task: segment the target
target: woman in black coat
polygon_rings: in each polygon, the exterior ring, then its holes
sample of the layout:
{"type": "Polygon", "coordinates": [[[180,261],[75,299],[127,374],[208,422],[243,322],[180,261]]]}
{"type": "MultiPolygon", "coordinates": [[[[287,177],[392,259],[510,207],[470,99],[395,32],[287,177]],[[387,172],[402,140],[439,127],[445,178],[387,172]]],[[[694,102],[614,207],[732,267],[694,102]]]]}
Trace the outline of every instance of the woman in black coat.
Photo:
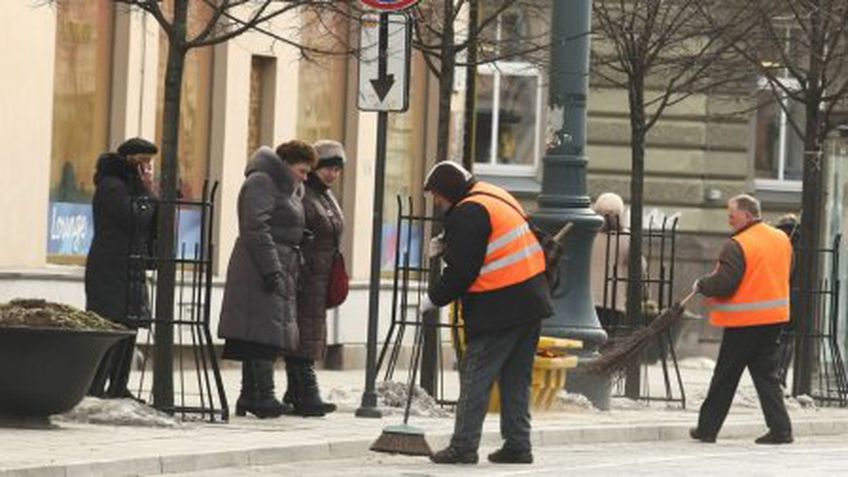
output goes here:
{"type": "Polygon", "coordinates": [[[242,361],[242,389],[236,404],[236,415],[244,415],[249,412],[260,418],[279,416],[288,409],[274,396],[273,364],[276,357],[295,349],[298,342],[298,330],[296,320],[298,276],[301,260],[300,246],[304,236],[303,193],[303,181],[317,159],[312,146],[300,141],[289,141],[279,146],[276,152],[265,146],[259,148],[248,163],[245,173],[246,178],[239,193],[238,204],[239,233],[229,261],[218,335],[225,340],[223,358],[242,361]]]}
{"type": "Polygon", "coordinates": [[[326,319],[327,309],[327,293],[331,267],[335,256],[338,252],[344,226],[343,213],[330,188],[342,172],[346,157],[343,147],[338,141],[322,140],[312,144],[318,156],[318,163],[306,179],[303,201],[306,228],[311,232],[311,238],[303,247],[304,265],[299,287],[297,320],[299,335],[299,343],[296,351],[286,355],[286,364],[288,387],[283,400],[294,407],[296,413],[305,416],[319,416],[335,411],[336,405],[322,401],[314,371],[314,362],[324,358],[326,351],[327,329],[326,319]]]}
{"type": "MultiPolygon", "coordinates": [[[[85,276],[86,308],[110,320],[132,328],[136,319],[149,319],[149,306],[144,267],[130,263],[130,254],[149,255],[155,228],[155,206],[153,202],[153,177],[152,158],[159,150],[154,144],[141,138],[133,138],[122,143],[115,152],[104,153],[98,159],[94,178],[95,190],[93,201],[94,236],[87,258],[85,276]]],[[[112,398],[133,397],[127,388],[135,341],[134,336],[118,343],[108,350],[99,366],[89,390],[91,396],[112,398]]]]}

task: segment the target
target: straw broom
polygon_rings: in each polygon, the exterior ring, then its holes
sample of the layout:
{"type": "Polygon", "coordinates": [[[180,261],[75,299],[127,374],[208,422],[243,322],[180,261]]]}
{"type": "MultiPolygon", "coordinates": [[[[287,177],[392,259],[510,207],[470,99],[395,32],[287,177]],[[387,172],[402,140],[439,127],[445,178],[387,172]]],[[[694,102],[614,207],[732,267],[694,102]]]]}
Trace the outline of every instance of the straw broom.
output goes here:
{"type": "Polygon", "coordinates": [[[382,433],[370,448],[371,451],[419,456],[432,456],[432,451],[425,439],[423,430],[407,424],[408,422],[418,367],[423,346],[423,333],[420,326],[416,334],[413,349],[411,367],[411,375],[408,387],[408,394],[405,409],[403,423],[399,425],[395,425],[384,428],[382,433]]]}
{"type": "Polygon", "coordinates": [[[687,296],[664,311],[647,326],[636,330],[626,337],[614,343],[596,359],[587,365],[587,371],[602,374],[608,374],[624,368],[633,363],[643,349],[652,342],[662,333],[666,332],[683,313],[685,304],[696,294],[693,290],[687,296]]]}

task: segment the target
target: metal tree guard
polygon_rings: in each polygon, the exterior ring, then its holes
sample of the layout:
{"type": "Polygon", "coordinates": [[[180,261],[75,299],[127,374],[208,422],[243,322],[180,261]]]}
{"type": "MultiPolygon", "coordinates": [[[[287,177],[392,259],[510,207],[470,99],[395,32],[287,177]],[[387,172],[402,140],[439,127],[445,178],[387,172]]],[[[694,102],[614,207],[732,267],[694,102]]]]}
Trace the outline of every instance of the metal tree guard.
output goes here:
{"type": "MultiPolygon", "coordinates": [[[[648,298],[652,295],[656,297],[656,314],[674,305],[673,288],[676,259],[676,240],[678,219],[665,217],[657,227],[652,217],[642,235],[646,262],[643,281],[645,293],[643,297],[642,313],[633,319],[625,316],[624,321],[615,319],[602,323],[612,342],[625,338],[635,329],[648,325],[648,298]]],[[[686,407],[686,396],[674,346],[673,328],[656,338],[654,345],[643,351],[639,365],[641,369],[639,392],[635,398],[650,401],[679,402],[682,408],[686,407]],[[651,390],[649,370],[651,362],[659,362],[663,379],[663,395],[655,396],[651,390]]],[[[619,276],[619,260],[622,237],[629,238],[632,232],[615,225],[608,230],[605,246],[605,256],[604,285],[602,293],[603,308],[615,310],[624,304],[617,303],[618,288],[627,286],[627,274],[619,276]]],[[[613,393],[618,396],[623,395],[624,375],[619,375],[615,381],[613,393]]],[[[607,222],[617,223],[617,218],[610,217],[607,222]]]]}
{"type": "MultiPolygon", "coordinates": [[[[413,203],[411,197],[404,201],[399,195],[396,199],[398,208],[397,219],[398,232],[394,242],[395,250],[393,278],[391,321],[376,365],[377,375],[384,369],[384,381],[392,381],[402,350],[407,327],[414,327],[416,333],[422,332],[424,324],[423,317],[419,310],[419,305],[427,292],[428,260],[424,251],[424,231],[430,223],[439,220],[433,217],[414,214],[413,203]],[[420,241],[417,247],[413,238],[419,233],[420,241]]],[[[445,398],[444,375],[443,342],[441,338],[441,330],[447,328],[451,330],[453,338],[458,334],[458,325],[438,322],[433,325],[437,328],[436,350],[435,391],[433,397],[439,405],[453,405],[457,400],[445,398]]],[[[422,366],[426,366],[426,362],[422,360],[422,366]]]]}
{"type": "MultiPolygon", "coordinates": [[[[803,336],[806,346],[812,348],[815,359],[812,377],[811,397],[820,405],[835,405],[841,407],[848,405],[848,378],[842,354],[838,324],[841,311],[839,293],[841,282],[838,275],[840,255],[841,234],[836,234],[830,248],[821,248],[816,251],[816,258],[824,263],[829,262],[829,276],[820,280],[812,290],[799,290],[808,295],[808,300],[812,300],[814,313],[812,330],[803,336]]],[[[781,355],[781,373],[785,375],[793,358],[793,350],[787,349],[781,355]]],[[[785,328],[781,339],[791,343],[797,328],[792,323],[785,328]]],[[[792,317],[793,322],[798,317],[792,317]]]]}
{"type": "MultiPolygon", "coordinates": [[[[152,253],[136,253],[130,256],[130,269],[147,268],[146,264],[157,263],[168,260],[173,262],[178,273],[175,294],[177,312],[174,320],[164,320],[151,316],[136,317],[140,326],[147,329],[144,354],[135,395],[140,398],[145,395],[150,400],[152,391],[145,381],[148,369],[153,369],[148,356],[161,356],[155,352],[158,345],[153,339],[156,326],[173,326],[176,333],[176,343],[162,345],[172,348],[165,353],[173,359],[177,372],[178,383],[174,388],[173,406],[157,407],[161,411],[171,414],[179,414],[185,419],[190,413],[213,422],[220,420],[227,421],[229,416],[227,401],[217,357],[213,345],[210,326],[214,247],[213,238],[213,221],[218,182],[210,183],[207,179],[204,183],[201,197],[197,200],[175,200],[178,224],[182,217],[199,219],[199,234],[184,241],[187,237],[177,237],[178,257],[172,258],[155,257],[152,253]]],[[[157,205],[164,201],[158,199],[139,199],[157,205]]],[[[151,287],[151,304],[155,299],[155,287],[151,287]]],[[[156,277],[154,271],[151,283],[155,283],[156,277]]]]}

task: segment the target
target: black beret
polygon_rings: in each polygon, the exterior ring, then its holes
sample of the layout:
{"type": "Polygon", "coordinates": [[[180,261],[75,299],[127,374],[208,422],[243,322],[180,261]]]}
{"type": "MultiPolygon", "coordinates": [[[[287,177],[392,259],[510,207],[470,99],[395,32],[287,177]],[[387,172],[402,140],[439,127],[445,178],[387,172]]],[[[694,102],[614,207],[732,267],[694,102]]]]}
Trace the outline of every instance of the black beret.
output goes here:
{"type": "Polygon", "coordinates": [[[158,153],[158,147],[151,142],[139,137],[137,137],[125,140],[118,148],[116,152],[120,155],[125,157],[138,154],[147,154],[152,155],[158,153]]]}

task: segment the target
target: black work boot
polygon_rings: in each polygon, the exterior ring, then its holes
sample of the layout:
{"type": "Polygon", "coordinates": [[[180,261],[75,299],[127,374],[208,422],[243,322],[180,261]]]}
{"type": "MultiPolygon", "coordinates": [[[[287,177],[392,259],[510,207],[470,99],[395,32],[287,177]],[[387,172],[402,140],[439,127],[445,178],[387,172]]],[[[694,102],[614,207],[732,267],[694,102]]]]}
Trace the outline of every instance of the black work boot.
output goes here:
{"type": "Polygon", "coordinates": [[[253,372],[252,362],[250,361],[246,360],[242,362],[242,371],[241,390],[238,398],[236,402],[235,414],[238,416],[245,416],[248,410],[253,407],[255,396],[255,382],[253,372]]]}
{"type": "Polygon", "coordinates": [[[252,406],[245,409],[259,418],[266,418],[277,417],[283,414],[286,410],[286,406],[276,399],[274,395],[274,372],[273,361],[267,360],[255,360],[250,362],[252,363],[255,393],[252,406]]]}
{"type": "Polygon", "coordinates": [[[765,434],[754,440],[756,444],[768,444],[772,445],[787,444],[794,442],[794,439],[791,431],[774,431],[770,430],[765,434]]]}
{"type": "Polygon", "coordinates": [[[714,434],[710,434],[700,430],[698,427],[694,427],[689,430],[690,437],[696,440],[706,443],[716,443],[716,437],[714,434]]]}
{"type": "Polygon", "coordinates": [[[479,461],[477,452],[473,450],[459,449],[451,446],[437,452],[430,457],[431,461],[438,464],[475,464],[479,461]]]}
{"type": "Polygon", "coordinates": [[[521,450],[502,448],[488,455],[488,460],[493,463],[522,464],[533,464],[533,456],[531,450],[521,450]]]}
{"type": "Polygon", "coordinates": [[[313,370],[308,361],[302,360],[289,360],[287,363],[287,369],[294,368],[296,386],[295,405],[295,412],[304,417],[319,417],[325,415],[324,404],[321,400],[318,389],[316,377],[313,370]]]}

